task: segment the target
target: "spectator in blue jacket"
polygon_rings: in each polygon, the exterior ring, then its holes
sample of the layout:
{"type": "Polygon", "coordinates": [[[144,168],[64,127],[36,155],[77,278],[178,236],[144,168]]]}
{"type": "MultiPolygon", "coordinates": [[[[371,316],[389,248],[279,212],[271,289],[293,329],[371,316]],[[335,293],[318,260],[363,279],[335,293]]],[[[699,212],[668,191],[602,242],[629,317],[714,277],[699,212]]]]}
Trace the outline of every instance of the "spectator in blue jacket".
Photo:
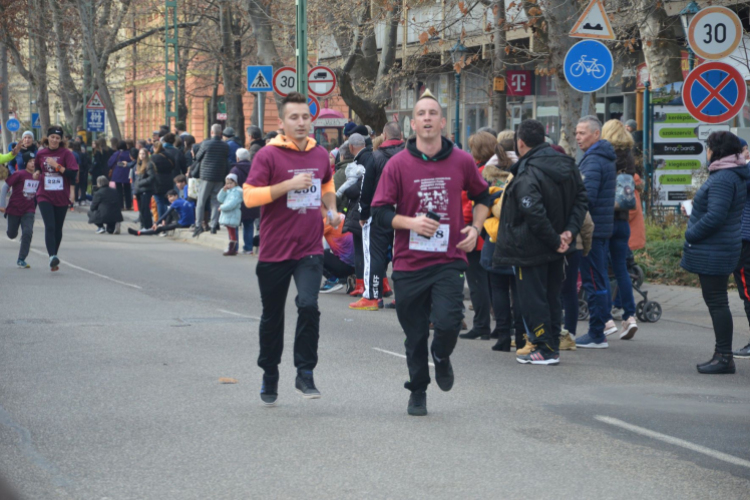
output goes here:
{"type": "MultiPolygon", "coordinates": [[[[713,132],[706,141],[709,176],[693,198],[693,207],[686,232],[681,266],[688,271],[699,275],[704,300],[711,315],[716,340],[714,356],[709,362],[697,365],[698,372],[704,374],[736,373],[732,350],[733,322],[728,302],[727,288],[729,275],[737,268],[743,246],[742,219],[747,197],[747,182],[750,176],[746,162],[741,154],[742,148],[738,137],[726,131],[713,132]]],[[[738,283],[741,296],[743,293],[742,284],[738,283]]]]}
{"type": "Polygon", "coordinates": [[[176,190],[172,189],[167,192],[167,197],[170,203],[169,208],[150,229],[144,230],[136,230],[132,228],[128,228],[129,234],[137,236],[154,235],[182,228],[188,228],[195,223],[195,208],[194,204],[184,199],[180,199],[176,190]]]}
{"type": "Polygon", "coordinates": [[[576,346],[584,348],[608,348],[607,336],[618,331],[611,316],[611,306],[609,299],[608,258],[609,240],[613,233],[615,210],[616,172],[616,155],[613,146],[601,138],[602,123],[594,116],[585,116],[579,120],[576,129],[576,140],[579,148],[585,152],[579,164],[579,169],[583,177],[589,201],[589,212],[595,224],[591,249],[588,255],[581,259],[580,269],[582,278],[582,284],[587,294],[590,314],[589,333],[576,338],[576,346]]]}
{"type": "Polygon", "coordinates": [[[227,127],[223,130],[222,134],[223,140],[228,144],[229,148],[228,162],[231,164],[237,162],[236,154],[238,149],[242,147],[237,140],[235,136],[235,130],[231,127],[227,127]]]}
{"type": "MultiPolygon", "coordinates": [[[[742,237],[742,247],[741,256],[737,266],[734,272],[734,277],[740,296],[743,301],[744,307],[749,324],[750,322],[750,214],[750,178],[746,181],[747,193],[748,195],[742,215],[741,231],[742,237]]],[[[750,359],[750,342],[745,347],[736,350],[732,353],[735,358],[750,359]]],[[[748,151],[748,144],[744,139],[739,138],[742,149],[742,153],[743,161],[747,162],[750,158],[750,154],[748,151]]]]}

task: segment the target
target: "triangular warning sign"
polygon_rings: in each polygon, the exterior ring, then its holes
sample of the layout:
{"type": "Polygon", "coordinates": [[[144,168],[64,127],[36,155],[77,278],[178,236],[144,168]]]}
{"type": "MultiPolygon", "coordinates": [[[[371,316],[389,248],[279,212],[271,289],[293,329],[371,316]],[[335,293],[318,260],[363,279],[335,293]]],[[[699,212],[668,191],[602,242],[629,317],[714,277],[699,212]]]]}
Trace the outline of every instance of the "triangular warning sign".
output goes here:
{"type": "Polygon", "coordinates": [[[584,38],[614,40],[615,36],[608,17],[600,0],[592,0],[570,32],[570,36],[575,37],[584,38]]]}
{"type": "Polygon", "coordinates": [[[254,88],[267,88],[271,86],[267,81],[262,72],[260,71],[259,71],[256,76],[256,77],[252,83],[249,88],[253,89],[254,88]]]}
{"type": "Polygon", "coordinates": [[[106,109],[97,91],[96,90],[88,102],[86,108],[89,109],[106,109]]]}

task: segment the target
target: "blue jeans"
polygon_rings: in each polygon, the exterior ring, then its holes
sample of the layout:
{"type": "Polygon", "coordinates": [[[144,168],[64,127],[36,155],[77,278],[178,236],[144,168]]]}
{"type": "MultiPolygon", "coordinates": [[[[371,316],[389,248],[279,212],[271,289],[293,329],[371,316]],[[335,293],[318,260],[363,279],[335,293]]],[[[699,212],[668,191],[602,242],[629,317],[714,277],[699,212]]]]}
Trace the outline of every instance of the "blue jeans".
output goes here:
{"type": "Polygon", "coordinates": [[[630,229],[629,222],[625,220],[615,220],[613,234],[609,242],[609,249],[612,267],[618,284],[617,291],[617,303],[620,304],[624,312],[622,316],[623,321],[635,315],[635,303],[631,279],[627,269],[627,260],[629,253],[629,247],[630,229]]]}
{"type": "Polygon", "coordinates": [[[566,256],[567,265],[565,267],[565,279],[563,283],[561,296],[564,313],[564,329],[568,331],[571,335],[575,336],[578,320],[578,309],[579,311],[577,282],[582,252],[578,250],[566,256]]]}
{"type": "Polygon", "coordinates": [[[582,285],[587,294],[590,315],[589,326],[589,334],[595,341],[604,338],[604,326],[611,316],[609,296],[609,286],[607,274],[608,265],[607,252],[609,245],[609,239],[599,238],[593,238],[592,247],[588,255],[582,258],[580,268],[582,280],[582,285]]]}
{"type": "Polygon", "coordinates": [[[253,251],[254,225],[254,219],[246,219],[242,220],[243,234],[243,251],[253,251]]]}
{"type": "Polygon", "coordinates": [[[169,205],[169,201],[165,195],[156,195],[155,193],[154,197],[157,207],[158,218],[161,219],[168,209],[169,205]]]}

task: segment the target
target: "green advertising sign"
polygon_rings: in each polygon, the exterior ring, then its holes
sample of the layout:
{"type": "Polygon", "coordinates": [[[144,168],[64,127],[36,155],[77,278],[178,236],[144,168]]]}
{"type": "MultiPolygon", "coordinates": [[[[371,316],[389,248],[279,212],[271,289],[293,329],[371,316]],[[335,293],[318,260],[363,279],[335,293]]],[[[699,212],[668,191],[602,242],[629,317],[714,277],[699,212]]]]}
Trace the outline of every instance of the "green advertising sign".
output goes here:
{"type": "Polygon", "coordinates": [[[697,138],[694,128],[661,128],[658,133],[660,138],[667,139],[682,139],[697,138]]]}
{"type": "Polygon", "coordinates": [[[698,123],[698,120],[694,119],[689,113],[667,113],[664,122],[667,123],[698,123]]]}
{"type": "Polygon", "coordinates": [[[701,160],[664,160],[664,166],[659,167],[660,169],[667,170],[696,170],[701,168],[701,160]]]}
{"type": "Polygon", "coordinates": [[[658,182],[662,185],[692,185],[692,174],[667,174],[660,176],[658,182]]]}

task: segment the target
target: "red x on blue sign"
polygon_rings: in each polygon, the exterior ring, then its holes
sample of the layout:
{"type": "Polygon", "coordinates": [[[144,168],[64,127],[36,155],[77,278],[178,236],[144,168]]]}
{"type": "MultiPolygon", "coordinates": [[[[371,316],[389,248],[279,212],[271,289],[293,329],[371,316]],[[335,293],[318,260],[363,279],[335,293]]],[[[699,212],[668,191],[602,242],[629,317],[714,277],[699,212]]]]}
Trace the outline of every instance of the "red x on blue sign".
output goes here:
{"type": "Polygon", "coordinates": [[[743,77],[736,69],[729,65],[721,62],[709,62],[700,65],[690,72],[683,85],[682,94],[684,104],[691,116],[701,122],[714,124],[727,121],[735,117],[741,110],[745,104],[747,95],[747,88],[743,77]]]}

